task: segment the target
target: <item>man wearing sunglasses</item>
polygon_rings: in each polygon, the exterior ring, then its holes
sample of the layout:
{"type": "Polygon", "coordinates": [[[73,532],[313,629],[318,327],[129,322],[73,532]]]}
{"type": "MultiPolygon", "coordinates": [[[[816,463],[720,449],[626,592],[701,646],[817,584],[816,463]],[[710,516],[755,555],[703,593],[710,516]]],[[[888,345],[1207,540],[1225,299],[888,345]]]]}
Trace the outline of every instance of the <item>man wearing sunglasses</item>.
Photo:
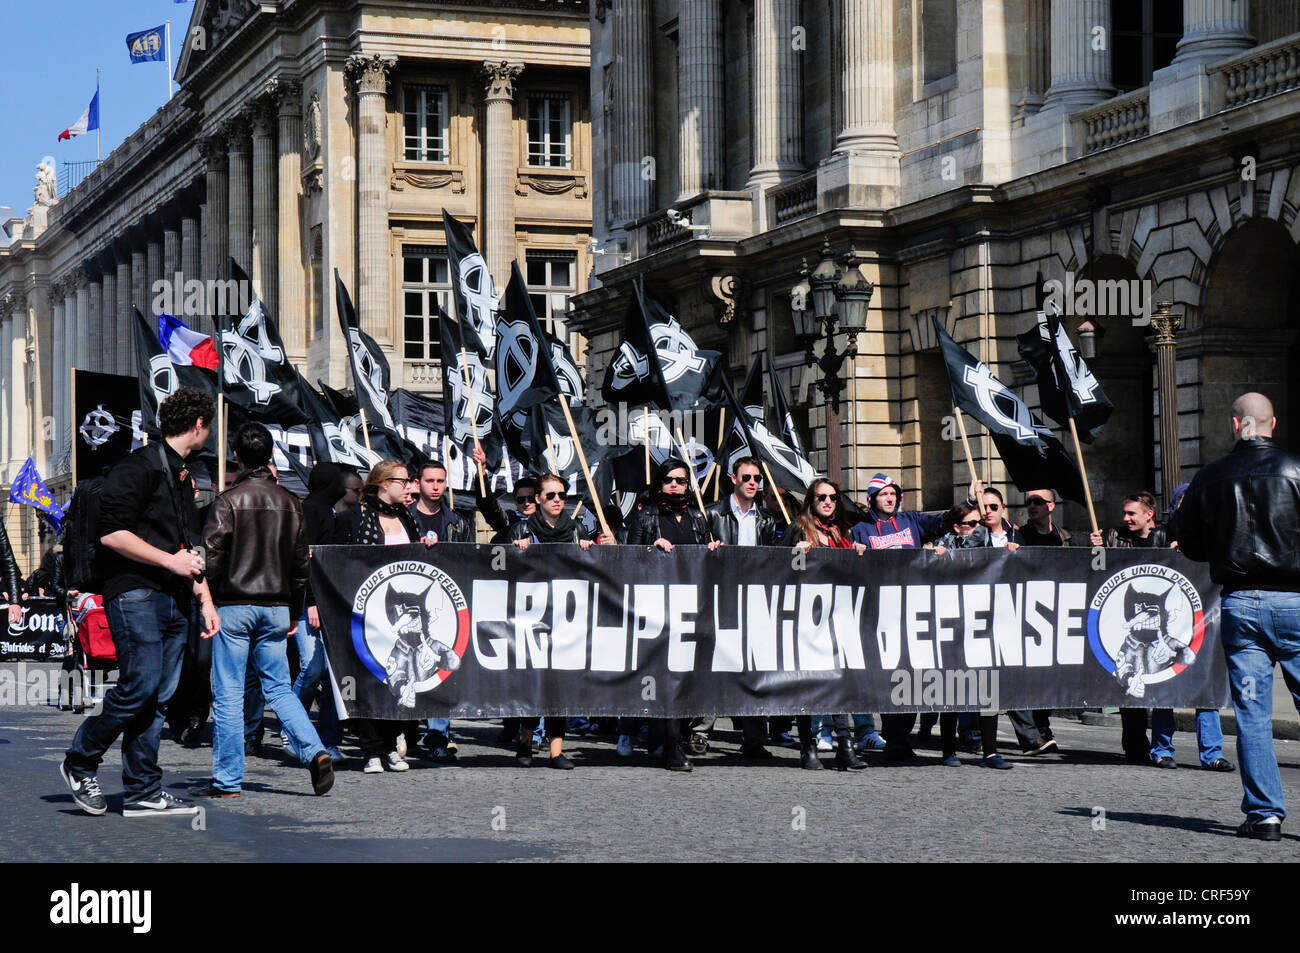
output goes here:
{"type": "Polygon", "coordinates": [[[975,506],[975,495],[979,493],[983,506],[982,523],[989,536],[989,545],[998,548],[1005,548],[1014,553],[1022,543],[1022,538],[1017,527],[1006,519],[1007,509],[1001,492],[993,487],[985,488],[979,479],[972,482],[972,490],[968,502],[975,506]]]}
{"type": "Polygon", "coordinates": [[[1054,524],[1053,515],[1056,504],[1055,492],[1050,489],[1037,489],[1029,491],[1026,498],[1027,521],[1019,527],[1019,532],[1024,545],[1037,546],[1070,547],[1072,543],[1072,534],[1064,528],[1054,524]]]}
{"type": "Polygon", "coordinates": [[[479,500],[479,509],[495,533],[492,543],[509,543],[513,538],[511,533],[516,524],[526,522],[537,510],[537,481],[531,477],[524,477],[515,483],[511,498],[515,509],[509,515],[505,515],[493,494],[479,500]]]}

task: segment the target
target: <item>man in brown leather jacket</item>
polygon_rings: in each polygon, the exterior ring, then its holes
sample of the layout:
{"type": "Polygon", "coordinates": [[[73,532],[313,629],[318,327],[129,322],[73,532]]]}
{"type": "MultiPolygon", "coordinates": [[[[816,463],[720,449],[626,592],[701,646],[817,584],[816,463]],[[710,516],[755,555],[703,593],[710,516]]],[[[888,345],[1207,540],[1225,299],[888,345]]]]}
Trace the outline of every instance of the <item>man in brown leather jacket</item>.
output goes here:
{"type": "Polygon", "coordinates": [[[212,664],[214,732],[212,781],[192,794],[220,799],[240,796],[244,764],[243,728],[245,675],[250,660],[259,677],[266,702],[275,710],[291,743],[291,749],[310,770],[315,794],[324,794],[333,785],[333,765],[303,707],[290,687],[285,639],[294,633],[303,611],[309,559],[301,501],[279,485],[269,465],[274,444],[266,427],[252,422],[236,432],[232,448],[243,469],[232,487],[215,500],[204,530],[209,584],[222,624],[214,640],[212,664]]]}

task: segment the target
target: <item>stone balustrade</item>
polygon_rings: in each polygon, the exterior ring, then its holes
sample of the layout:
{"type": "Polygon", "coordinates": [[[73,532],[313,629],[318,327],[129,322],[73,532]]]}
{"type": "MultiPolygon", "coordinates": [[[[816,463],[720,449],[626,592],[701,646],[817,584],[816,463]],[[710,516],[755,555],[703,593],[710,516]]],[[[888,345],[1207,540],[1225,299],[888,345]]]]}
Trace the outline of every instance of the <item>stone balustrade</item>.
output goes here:
{"type": "Polygon", "coordinates": [[[1115,97],[1071,115],[1071,121],[1076,124],[1076,141],[1082,141],[1084,154],[1089,154],[1147,136],[1150,131],[1150,97],[1148,88],[1143,88],[1121,96],[1115,97]]]}
{"type": "Polygon", "coordinates": [[[775,225],[780,226],[816,214],[817,210],[817,176],[815,171],[782,186],[773,187],[768,194],[768,198],[771,203],[770,219],[775,225]]]}
{"type": "Polygon", "coordinates": [[[1234,58],[1206,67],[1216,95],[1212,99],[1221,108],[1231,108],[1300,87],[1300,36],[1293,35],[1272,43],[1254,48],[1234,58]]]}

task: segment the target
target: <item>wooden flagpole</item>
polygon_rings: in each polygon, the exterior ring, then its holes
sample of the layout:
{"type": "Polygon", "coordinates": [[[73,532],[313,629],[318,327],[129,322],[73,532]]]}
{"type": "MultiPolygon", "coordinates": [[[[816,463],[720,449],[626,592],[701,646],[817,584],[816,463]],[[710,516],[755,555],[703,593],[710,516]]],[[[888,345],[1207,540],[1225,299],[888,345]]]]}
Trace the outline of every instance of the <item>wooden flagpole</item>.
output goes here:
{"type": "MultiPolygon", "coordinates": [[[[461,371],[466,390],[471,416],[471,431],[477,451],[482,452],[482,448],[477,432],[477,416],[476,403],[470,381],[467,363],[467,353],[464,345],[460,348],[461,358],[461,371]]],[[[476,462],[481,497],[487,497],[483,464],[476,462]]]]}
{"type": "Polygon", "coordinates": [[[444,471],[448,477],[446,488],[449,504],[454,511],[455,507],[453,483],[449,480],[450,474],[448,467],[450,460],[450,449],[451,443],[449,435],[443,434],[443,461],[444,471]]]}
{"type": "Polygon", "coordinates": [[[645,452],[645,481],[647,489],[650,488],[652,478],[651,471],[651,455],[650,440],[648,418],[648,406],[643,406],[643,428],[645,452]]]}
{"type": "Polygon", "coordinates": [[[224,492],[226,488],[227,455],[226,450],[226,426],[227,422],[224,390],[219,389],[217,397],[218,432],[217,438],[218,446],[218,493],[224,492]]]}
{"type": "Polygon", "coordinates": [[[70,377],[71,398],[70,409],[72,427],[70,444],[71,450],[71,472],[74,488],[76,484],[76,478],[77,436],[78,438],[76,411],[76,368],[72,366],[70,377]]]}
{"type": "MultiPolygon", "coordinates": [[[[686,468],[690,477],[691,482],[701,513],[705,514],[705,509],[699,484],[693,464],[687,454],[684,438],[680,425],[677,428],[678,443],[682,453],[682,457],[686,464],[686,468]]],[[[710,528],[710,539],[714,539],[710,528]]]]}
{"type": "Polygon", "coordinates": [[[558,469],[556,463],[549,427],[546,433],[547,457],[550,468],[550,472],[555,475],[558,475],[558,469]]]}
{"type": "Polygon", "coordinates": [[[790,525],[792,521],[790,517],[779,488],[771,473],[768,463],[760,458],[760,463],[775,496],[786,524],[790,525]]]}
{"type": "Polygon", "coordinates": [[[359,413],[360,423],[363,434],[364,443],[367,451],[368,457],[373,457],[373,451],[371,446],[371,442],[368,431],[368,425],[364,410],[359,404],[359,413]]]}
{"type": "MultiPolygon", "coordinates": [[[[725,445],[726,425],[726,406],[722,406],[720,410],[718,453],[722,453],[725,445]]],[[[721,497],[721,482],[725,471],[723,463],[719,457],[715,457],[714,465],[717,469],[715,488],[715,501],[719,501],[721,497]]],[[[707,476],[704,484],[707,491],[709,480],[707,476]]],[[[709,476],[713,476],[712,469],[709,476]]]]}
{"type": "MultiPolygon", "coordinates": [[[[966,429],[964,423],[963,413],[959,407],[954,406],[954,411],[958,423],[960,434],[972,479],[978,479],[966,429]]],[[[985,512],[981,494],[977,495],[976,501],[982,520],[985,512]]]]}
{"type": "Polygon", "coordinates": [[[591,472],[586,459],[583,447],[568,405],[567,399],[561,391],[558,395],[561,407],[571,434],[589,491],[591,504],[600,524],[603,536],[612,536],[604,514],[602,505],[597,492],[591,472]]]}
{"type": "Polygon", "coordinates": [[[1096,516],[1078,434],[1074,418],[1070,416],[1069,425],[1075,447],[1083,485],[1091,526],[1094,533],[1099,532],[1099,526],[1096,516]]]}

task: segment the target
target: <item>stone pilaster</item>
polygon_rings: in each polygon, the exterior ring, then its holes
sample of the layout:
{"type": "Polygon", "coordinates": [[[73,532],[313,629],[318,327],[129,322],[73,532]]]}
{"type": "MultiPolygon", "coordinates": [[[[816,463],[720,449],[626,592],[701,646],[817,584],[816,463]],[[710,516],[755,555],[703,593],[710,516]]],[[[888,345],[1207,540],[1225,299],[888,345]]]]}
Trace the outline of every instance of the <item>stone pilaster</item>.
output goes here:
{"type": "Polygon", "coordinates": [[[252,268],[250,273],[259,291],[259,296],[270,313],[278,319],[279,313],[277,270],[279,265],[278,248],[278,208],[276,199],[277,177],[275,146],[276,115],[274,105],[266,100],[259,100],[250,110],[252,133],[253,217],[252,268]]]}
{"type": "Polygon", "coordinates": [[[1178,43],[1174,63],[1197,61],[1211,61],[1230,57],[1255,45],[1255,40],[1250,31],[1250,0],[1183,0],[1183,15],[1184,33],[1178,43]]]}
{"type": "MultiPolygon", "coordinates": [[[[224,128],[226,139],[228,171],[228,253],[251,278],[252,232],[250,149],[248,124],[242,119],[236,119],[229,122],[224,128]]],[[[219,263],[222,270],[228,266],[224,260],[219,263]]]]}
{"type": "Polygon", "coordinates": [[[9,467],[11,440],[11,420],[15,416],[12,395],[12,357],[13,297],[0,298],[0,465],[4,471],[0,476],[0,483],[10,483],[9,467]]]}
{"type": "Polygon", "coordinates": [[[93,370],[95,366],[95,359],[92,355],[90,329],[95,319],[93,302],[97,301],[99,290],[98,284],[89,282],[83,271],[76,286],[77,344],[77,354],[78,366],[84,369],[93,370]]]}
{"type": "Polygon", "coordinates": [[[161,241],[149,240],[146,247],[146,271],[144,305],[141,310],[146,317],[152,318],[156,315],[152,305],[155,294],[155,283],[163,278],[163,246],[161,241]]]}
{"type": "Polygon", "coordinates": [[[614,138],[614,192],[611,210],[613,230],[625,230],[628,223],[652,212],[654,193],[654,177],[646,174],[644,161],[654,156],[654,119],[653,24],[651,0],[625,0],[612,8],[615,58],[613,92],[614,102],[607,104],[607,129],[614,138]]]}
{"type": "Polygon", "coordinates": [[[1116,95],[1111,80],[1110,56],[1111,24],[1109,0],[1052,0],[1050,25],[1051,35],[1051,83],[1044,100],[1044,108],[1060,107],[1069,112],[1103,101],[1116,95]],[[1106,38],[1101,49],[1096,49],[1098,36],[1106,38]]]}
{"type": "Polygon", "coordinates": [[[201,225],[199,217],[195,214],[182,216],[180,222],[180,233],[179,267],[186,280],[203,278],[201,259],[201,225]]]}
{"type": "Polygon", "coordinates": [[[116,266],[110,255],[103,258],[102,280],[98,283],[98,294],[93,303],[94,319],[91,335],[91,346],[95,361],[93,369],[102,373],[120,373],[117,363],[117,354],[114,329],[116,322],[116,266]]]}
{"type": "Polygon", "coordinates": [[[229,251],[228,236],[228,163],[224,139],[210,138],[200,142],[200,149],[206,161],[205,184],[207,218],[203,252],[203,278],[210,280],[218,279],[223,275],[229,251]]]}
{"type": "Polygon", "coordinates": [[[894,120],[893,0],[840,0],[840,14],[842,53],[841,64],[841,125],[835,147],[836,153],[861,155],[884,154],[896,156],[898,149],[894,120]]]}
{"type": "Polygon", "coordinates": [[[515,152],[513,130],[515,81],[524,69],[523,64],[504,62],[484,62],[481,72],[485,85],[486,113],[484,153],[485,170],[484,223],[482,230],[485,258],[497,289],[503,289],[509,281],[511,263],[516,257],[514,206],[514,190],[517,174],[518,158],[515,152]]]}
{"type": "Polygon", "coordinates": [[[804,170],[802,143],[802,94],[799,60],[802,53],[793,47],[794,28],[800,23],[800,0],[755,0],[753,19],[753,62],[752,87],[754,91],[753,138],[754,165],[750,174],[750,185],[762,187],[778,184],[798,176],[804,170]]]}
{"type": "Polygon", "coordinates": [[[678,90],[680,145],[679,170],[679,198],[687,199],[705,190],[722,188],[724,184],[722,139],[723,117],[723,54],[721,32],[721,14],[719,0],[680,0],[678,26],[679,47],[678,90]]]}
{"type": "MultiPolygon", "coordinates": [[[[164,224],[162,248],[162,275],[168,282],[175,282],[175,273],[181,270],[181,237],[178,220],[173,219],[164,224]]],[[[181,292],[184,288],[178,288],[176,292],[181,292]]]]}
{"type": "Polygon", "coordinates": [[[122,332],[121,336],[125,345],[124,362],[127,374],[138,374],[133,332],[136,308],[153,327],[156,317],[150,305],[150,298],[148,288],[148,255],[146,250],[136,246],[131,251],[130,279],[129,284],[130,299],[121,328],[122,332]]]}
{"type": "Polygon", "coordinates": [[[359,273],[356,304],[362,328],[384,344],[393,340],[390,236],[388,218],[388,198],[390,165],[386,136],[387,107],[386,98],[390,71],[397,61],[392,56],[355,54],[347,60],[347,70],[357,94],[358,214],[359,273]]]}
{"type": "Polygon", "coordinates": [[[306,345],[306,282],[303,262],[300,203],[301,189],[301,145],[302,139],[301,86],[298,82],[275,78],[268,87],[277,107],[279,150],[277,160],[278,188],[278,296],[279,308],[277,312],[281,334],[291,360],[305,361],[306,345]]]}
{"type": "Polygon", "coordinates": [[[10,328],[9,342],[10,346],[9,375],[9,415],[10,431],[9,476],[10,480],[18,472],[29,454],[35,456],[35,449],[32,445],[30,427],[30,404],[28,390],[28,380],[31,369],[27,357],[29,321],[26,295],[20,293],[14,296],[13,309],[9,320],[10,328]]]}
{"type": "Polygon", "coordinates": [[[118,251],[116,267],[114,318],[107,330],[116,352],[115,374],[132,374],[135,366],[132,270],[132,257],[130,253],[118,251]]]}

